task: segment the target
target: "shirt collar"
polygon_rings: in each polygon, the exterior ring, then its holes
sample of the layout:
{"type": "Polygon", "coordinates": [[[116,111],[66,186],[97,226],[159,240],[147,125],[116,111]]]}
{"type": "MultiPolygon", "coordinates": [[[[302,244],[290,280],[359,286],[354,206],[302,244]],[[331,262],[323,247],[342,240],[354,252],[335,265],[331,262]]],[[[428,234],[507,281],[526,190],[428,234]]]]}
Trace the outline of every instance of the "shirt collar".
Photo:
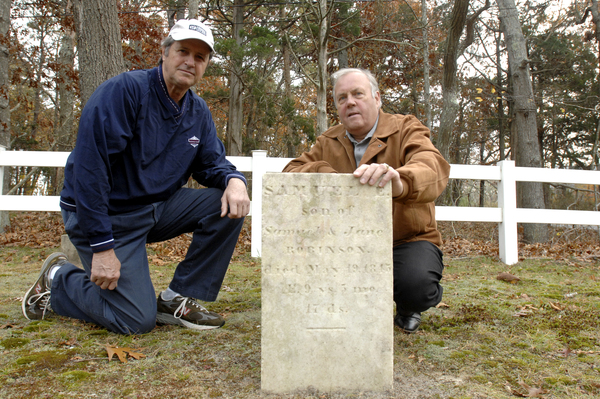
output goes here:
{"type": "Polygon", "coordinates": [[[346,130],[346,135],[350,140],[352,143],[356,144],[360,144],[366,142],[368,142],[373,136],[377,128],[379,119],[379,114],[374,125],[367,135],[360,143],[355,140],[353,136],[349,133],[346,130]]]}

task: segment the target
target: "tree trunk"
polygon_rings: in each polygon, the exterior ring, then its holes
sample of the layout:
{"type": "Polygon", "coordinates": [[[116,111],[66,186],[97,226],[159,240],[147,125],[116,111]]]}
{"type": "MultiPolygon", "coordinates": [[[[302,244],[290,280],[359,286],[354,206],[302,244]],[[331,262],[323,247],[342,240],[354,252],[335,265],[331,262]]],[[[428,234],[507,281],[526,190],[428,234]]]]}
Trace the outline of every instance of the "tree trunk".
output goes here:
{"type": "MultiPolygon", "coordinates": [[[[283,110],[285,116],[286,132],[285,138],[286,146],[286,156],[292,158],[297,156],[296,151],[296,143],[300,141],[295,137],[294,126],[294,120],[295,110],[294,97],[292,93],[291,65],[290,54],[290,50],[287,36],[283,35],[282,40],[283,68],[284,91],[285,95],[283,110]]],[[[284,6],[280,6],[280,17],[281,21],[285,21],[287,17],[287,13],[284,6]]]]}
{"type": "MultiPolygon", "coordinates": [[[[348,53],[348,49],[346,47],[348,44],[346,40],[341,37],[336,39],[336,44],[338,65],[339,69],[345,68],[349,67],[348,53]]],[[[338,3],[338,16],[339,21],[343,21],[341,32],[341,36],[346,32],[346,28],[348,24],[346,20],[348,19],[349,15],[349,11],[353,3],[341,2],[343,3],[338,3]]]]}
{"type": "Polygon", "coordinates": [[[481,14],[490,7],[490,0],[486,0],[485,5],[473,12],[471,16],[467,17],[469,5],[469,0],[455,0],[450,20],[451,24],[446,43],[446,50],[444,56],[444,65],[442,82],[443,98],[443,107],[438,134],[437,147],[445,158],[449,160],[451,137],[453,133],[455,120],[459,110],[458,99],[459,94],[457,69],[457,58],[473,43],[475,36],[475,24],[481,14]],[[465,40],[461,43],[460,39],[464,30],[466,31],[465,40]]]}
{"type": "MultiPolygon", "coordinates": [[[[591,170],[600,170],[600,113],[597,118],[599,119],[594,140],[592,147],[592,151],[591,170]]],[[[600,14],[598,0],[592,0],[591,12],[593,21],[595,28],[595,33],[598,47],[597,52],[597,61],[600,66],[600,14]]],[[[596,210],[600,211],[598,198],[598,185],[594,185],[594,202],[596,210]]],[[[600,225],[597,230],[600,237],[600,225]]],[[[600,92],[600,85],[598,85],[598,89],[600,92]]]]}
{"type": "MultiPolygon", "coordinates": [[[[457,61],[459,54],[459,47],[460,40],[467,18],[467,13],[469,4],[469,0],[455,0],[451,16],[451,24],[446,41],[446,47],[444,55],[444,60],[442,84],[442,113],[440,117],[440,125],[437,136],[436,145],[444,158],[450,161],[452,153],[451,149],[454,127],[456,118],[459,113],[459,108],[457,69],[457,61]]],[[[455,195],[456,189],[461,183],[457,181],[451,181],[444,193],[440,196],[436,202],[440,204],[454,204],[457,198],[455,195]]]]}
{"type": "Polygon", "coordinates": [[[501,32],[496,39],[496,78],[497,100],[498,129],[499,147],[499,160],[501,161],[505,159],[505,144],[504,121],[504,108],[502,96],[503,86],[501,59],[500,46],[501,36],[501,32]]]}
{"type": "MultiPolygon", "coordinates": [[[[74,68],[75,55],[74,50],[74,33],[70,30],[65,30],[61,42],[58,61],[59,67],[59,82],[57,86],[58,121],[56,129],[55,144],[55,150],[60,151],[69,151],[73,149],[75,144],[74,105],[75,101],[74,88],[73,82],[69,74],[74,68]]],[[[54,195],[58,195],[62,186],[64,175],[64,168],[55,168],[53,180],[53,186],[55,190],[54,195]]],[[[72,8],[69,0],[65,6],[65,14],[70,13],[72,8]]]]}
{"type": "MultiPolygon", "coordinates": [[[[480,180],[479,195],[479,207],[484,207],[485,205],[485,180],[480,180]]],[[[480,144],[480,164],[483,165],[485,161],[484,155],[485,145],[485,141],[481,139],[480,144]]]]}
{"type": "Polygon", "coordinates": [[[75,98],[73,80],[69,77],[69,73],[74,67],[75,56],[74,49],[74,32],[70,31],[66,31],[63,35],[59,52],[59,75],[60,75],[58,87],[59,105],[58,109],[59,115],[58,137],[55,138],[57,142],[56,151],[67,151],[73,149],[75,144],[74,125],[74,114],[73,116],[75,98]]]}
{"type": "MultiPolygon", "coordinates": [[[[537,132],[537,111],[533,93],[532,83],[529,62],[527,58],[526,44],[518,17],[518,12],[513,0],[497,0],[500,12],[499,16],[507,47],[510,74],[512,79],[512,96],[514,104],[514,112],[510,115],[514,120],[516,145],[513,150],[517,166],[530,167],[542,167],[541,150],[537,132]]],[[[524,182],[518,185],[520,207],[527,208],[541,209],[545,208],[543,187],[541,183],[524,182]]],[[[529,242],[546,242],[548,238],[548,224],[524,224],[524,241],[529,242]]]]}
{"type": "Polygon", "coordinates": [[[318,38],[317,55],[318,59],[317,106],[317,134],[319,135],[326,131],[328,127],[327,110],[327,86],[328,78],[327,71],[328,53],[327,49],[331,18],[331,13],[328,7],[328,0],[318,0],[317,8],[317,15],[319,27],[318,32],[318,38]]]}
{"type": "MultiPolygon", "coordinates": [[[[36,138],[38,129],[38,123],[39,117],[41,110],[41,102],[42,86],[43,85],[39,84],[34,87],[33,106],[33,111],[31,127],[31,137],[36,138]]],[[[36,80],[41,82],[44,67],[46,62],[46,48],[45,44],[46,36],[46,26],[42,25],[40,28],[40,37],[39,48],[40,50],[36,75],[36,80]]]]}
{"type": "Polygon", "coordinates": [[[81,103],[83,107],[96,88],[103,82],[125,71],[122,50],[120,28],[116,2],[112,0],[73,0],[73,6],[75,27],[77,35],[78,58],[79,62],[81,103]]]}
{"type": "Polygon", "coordinates": [[[199,0],[189,0],[189,7],[188,18],[191,19],[197,19],[198,17],[199,4],[199,0]]]}
{"type": "MultiPolygon", "coordinates": [[[[0,0],[0,146],[8,150],[10,146],[10,113],[9,90],[9,51],[8,47],[9,39],[11,0],[0,0]]],[[[5,195],[8,191],[10,174],[7,169],[4,173],[0,174],[0,193],[5,195]]],[[[9,216],[8,212],[0,212],[0,233],[4,232],[5,228],[10,224],[9,216]]]]}
{"type": "Polygon", "coordinates": [[[432,112],[430,98],[430,70],[429,55],[428,32],[427,4],[425,0],[421,0],[422,17],[423,35],[423,75],[424,75],[423,79],[424,89],[423,98],[425,117],[424,123],[427,128],[431,130],[432,124],[432,112]]]}
{"type": "Polygon", "coordinates": [[[172,28],[177,20],[185,18],[185,11],[187,3],[187,0],[175,0],[169,4],[169,8],[167,11],[167,17],[169,30],[172,28]]]}
{"type": "Polygon", "coordinates": [[[242,82],[240,78],[242,67],[242,59],[236,56],[242,45],[242,38],[241,33],[243,28],[244,8],[244,0],[235,0],[233,11],[233,36],[236,41],[236,47],[232,61],[232,69],[230,75],[229,117],[227,123],[228,156],[240,156],[243,152],[242,130],[243,122],[243,97],[242,82]]]}
{"type": "Polygon", "coordinates": [[[458,115],[458,110],[459,106],[458,101],[457,62],[459,54],[459,46],[460,40],[467,18],[469,0],[455,0],[451,16],[451,24],[446,43],[446,48],[444,56],[443,78],[442,83],[443,98],[442,113],[440,120],[440,127],[438,132],[437,147],[445,159],[450,159],[450,145],[456,116],[458,115]]]}

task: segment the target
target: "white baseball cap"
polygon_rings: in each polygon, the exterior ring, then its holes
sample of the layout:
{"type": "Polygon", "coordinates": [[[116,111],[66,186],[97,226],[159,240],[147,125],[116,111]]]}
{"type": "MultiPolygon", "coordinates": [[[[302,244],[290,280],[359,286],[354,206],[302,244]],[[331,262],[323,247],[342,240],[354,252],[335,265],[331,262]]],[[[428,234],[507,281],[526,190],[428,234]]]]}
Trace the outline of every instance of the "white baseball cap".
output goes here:
{"type": "Polygon", "coordinates": [[[209,27],[203,23],[195,19],[182,19],[177,21],[175,25],[170,29],[169,35],[176,41],[188,39],[197,39],[206,43],[214,53],[214,39],[211,31],[209,27]]]}

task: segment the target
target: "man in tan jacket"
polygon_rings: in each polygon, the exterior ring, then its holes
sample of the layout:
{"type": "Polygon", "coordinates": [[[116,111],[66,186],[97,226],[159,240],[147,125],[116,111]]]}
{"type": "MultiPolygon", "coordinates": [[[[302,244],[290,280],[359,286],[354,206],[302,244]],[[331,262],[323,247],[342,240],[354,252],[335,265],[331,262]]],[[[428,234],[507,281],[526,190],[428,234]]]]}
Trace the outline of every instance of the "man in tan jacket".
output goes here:
{"type": "Polygon", "coordinates": [[[381,100],[377,81],[369,71],[358,69],[342,69],[332,75],[334,101],[342,123],[329,129],[318,137],[312,149],[292,161],[284,168],[284,172],[311,173],[352,173],[363,184],[384,186],[388,183],[392,185],[393,207],[393,225],[394,299],[396,306],[395,322],[404,332],[414,333],[420,326],[422,312],[436,305],[441,301],[443,289],[440,284],[443,268],[441,246],[442,240],[436,224],[434,202],[447,185],[450,167],[430,140],[430,131],[413,116],[387,114],[380,110],[381,100]]]}

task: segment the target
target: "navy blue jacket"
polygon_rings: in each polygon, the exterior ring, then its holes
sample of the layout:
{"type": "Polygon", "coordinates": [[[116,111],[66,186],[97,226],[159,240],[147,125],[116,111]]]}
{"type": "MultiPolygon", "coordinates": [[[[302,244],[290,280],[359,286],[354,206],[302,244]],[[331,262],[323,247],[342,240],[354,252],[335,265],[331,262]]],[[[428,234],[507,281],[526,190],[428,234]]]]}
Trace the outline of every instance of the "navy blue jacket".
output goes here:
{"type": "Polygon", "coordinates": [[[61,193],[61,207],[66,210],[77,212],[79,225],[88,238],[93,251],[100,252],[114,247],[110,215],[127,212],[152,203],[166,200],[186,183],[190,176],[204,186],[225,189],[230,177],[245,178],[226,158],[224,146],[218,138],[211,114],[204,100],[189,90],[183,98],[181,107],[169,97],[162,75],[162,67],[147,70],[140,70],[122,73],[99,86],[85,105],[81,116],[76,146],[67,160],[64,187],[61,193]]]}

